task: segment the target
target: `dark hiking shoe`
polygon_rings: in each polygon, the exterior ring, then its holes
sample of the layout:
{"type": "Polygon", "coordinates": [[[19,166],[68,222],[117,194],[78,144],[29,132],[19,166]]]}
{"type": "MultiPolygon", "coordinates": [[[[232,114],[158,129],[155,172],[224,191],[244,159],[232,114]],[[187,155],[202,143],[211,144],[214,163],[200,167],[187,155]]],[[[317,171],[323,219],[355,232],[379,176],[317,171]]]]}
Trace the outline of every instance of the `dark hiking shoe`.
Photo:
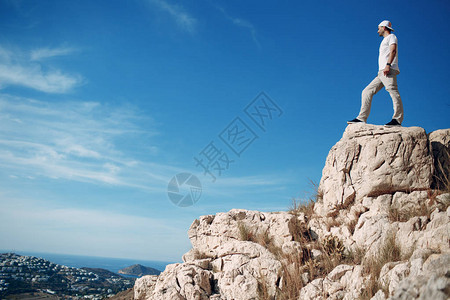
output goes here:
{"type": "Polygon", "coordinates": [[[393,119],[388,123],[384,125],[388,127],[393,126],[401,126],[401,125],[396,119],[393,119]]]}
{"type": "Polygon", "coordinates": [[[366,123],[356,118],[354,119],[346,122],[349,124],[362,123],[366,123]]]}

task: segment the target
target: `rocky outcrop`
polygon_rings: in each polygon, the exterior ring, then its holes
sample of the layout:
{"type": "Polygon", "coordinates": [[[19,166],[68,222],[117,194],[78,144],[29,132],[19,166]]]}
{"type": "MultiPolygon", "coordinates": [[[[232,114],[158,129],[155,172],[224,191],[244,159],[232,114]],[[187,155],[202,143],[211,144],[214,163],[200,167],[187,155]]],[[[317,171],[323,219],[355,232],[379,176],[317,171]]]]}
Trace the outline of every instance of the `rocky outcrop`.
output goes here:
{"type": "Polygon", "coordinates": [[[450,130],[440,130],[427,135],[422,128],[385,127],[365,124],[355,124],[347,127],[341,140],[330,150],[322,175],[314,208],[306,206],[288,212],[261,212],[238,209],[201,217],[193,222],[188,232],[193,248],[183,256],[183,263],[170,265],[158,276],[145,276],[137,280],[134,289],[135,299],[213,299],[217,300],[280,299],[448,299],[450,295],[450,196],[448,184],[450,130]]]}
{"type": "Polygon", "coordinates": [[[318,215],[334,216],[342,209],[356,202],[361,202],[364,197],[376,197],[380,195],[427,190],[431,186],[433,171],[433,158],[430,154],[428,139],[424,129],[417,127],[406,128],[400,127],[389,127],[363,124],[356,124],[347,127],[342,138],[329,152],[322,174],[319,189],[322,194],[322,201],[315,206],[315,210],[318,215]]]}
{"type": "Polygon", "coordinates": [[[293,236],[290,229],[292,224],[296,222],[305,222],[304,215],[295,216],[287,212],[269,213],[264,213],[256,211],[251,211],[239,209],[234,209],[227,213],[220,213],[213,215],[203,216],[193,222],[188,232],[189,238],[193,246],[193,250],[211,256],[217,255],[216,251],[219,246],[233,241],[240,240],[245,231],[254,236],[265,235],[274,243],[274,245],[280,247],[286,243],[293,240],[293,236]]]}
{"type": "Polygon", "coordinates": [[[292,241],[293,238],[288,225],[303,218],[285,212],[275,213],[264,213],[252,211],[234,209],[227,213],[219,213],[215,215],[204,216],[194,221],[189,230],[189,236],[194,248],[183,256],[183,263],[168,266],[164,272],[156,279],[145,276],[136,281],[135,290],[135,299],[260,299],[261,292],[275,297],[280,281],[282,263],[265,247],[258,243],[245,240],[260,238],[273,241],[279,248],[283,245],[286,252],[298,250],[299,245],[292,241]],[[146,288],[145,293],[141,292],[143,284],[146,288]],[[266,290],[262,291],[262,283],[266,290]]]}

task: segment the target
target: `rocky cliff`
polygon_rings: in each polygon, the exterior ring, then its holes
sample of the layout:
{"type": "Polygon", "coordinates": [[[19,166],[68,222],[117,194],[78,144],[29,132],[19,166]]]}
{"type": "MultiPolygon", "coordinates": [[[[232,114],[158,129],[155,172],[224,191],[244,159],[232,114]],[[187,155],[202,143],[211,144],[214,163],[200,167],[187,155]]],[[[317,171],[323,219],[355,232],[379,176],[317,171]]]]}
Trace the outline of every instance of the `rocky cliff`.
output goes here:
{"type": "Polygon", "coordinates": [[[387,127],[363,124],[348,125],[342,139],[329,151],[315,201],[294,206],[289,212],[263,212],[234,209],[225,213],[203,216],[193,222],[188,232],[193,248],[183,256],[183,263],[169,265],[159,276],[145,276],[137,280],[134,289],[134,299],[213,299],[217,300],[278,299],[450,299],[450,220],[449,165],[450,129],[436,131],[427,135],[423,128],[387,127]]]}

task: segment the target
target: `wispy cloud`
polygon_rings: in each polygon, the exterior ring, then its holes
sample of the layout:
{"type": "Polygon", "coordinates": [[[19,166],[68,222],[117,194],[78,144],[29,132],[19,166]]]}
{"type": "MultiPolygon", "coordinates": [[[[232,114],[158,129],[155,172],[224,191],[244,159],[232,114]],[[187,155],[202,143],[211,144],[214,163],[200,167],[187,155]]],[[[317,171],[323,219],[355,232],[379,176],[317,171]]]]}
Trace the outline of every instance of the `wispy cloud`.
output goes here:
{"type": "Polygon", "coordinates": [[[182,29],[192,33],[196,31],[197,19],[192,16],[187,12],[185,10],[181,5],[172,4],[164,0],[147,0],[152,4],[156,5],[160,9],[165,12],[169,14],[182,29]]]}
{"type": "Polygon", "coordinates": [[[268,174],[255,176],[233,177],[224,176],[218,179],[216,183],[210,183],[210,178],[202,176],[201,172],[192,165],[192,170],[189,170],[155,161],[160,150],[157,142],[159,133],[155,128],[154,122],[151,118],[140,113],[138,109],[129,105],[111,106],[95,102],[49,102],[12,96],[0,93],[0,167],[1,171],[11,178],[22,180],[31,178],[43,178],[62,179],[92,184],[103,184],[124,187],[130,187],[152,193],[165,194],[169,180],[178,173],[192,171],[205,184],[205,192],[212,196],[235,195],[245,195],[259,191],[275,192],[290,182],[286,177],[276,174],[268,174]],[[140,145],[135,147],[129,145],[140,145]]]}
{"type": "Polygon", "coordinates": [[[59,56],[63,56],[71,54],[75,52],[76,50],[75,48],[67,47],[60,47],[58,48],[45,48],[35,49],[31,51],[30,59],[33,61],[36,61],[50,58],[59,56]]]}
{"type": "Polygon", "coordinates": [[[48,66],[38,62],[40,60],[51,57],[70,54],[74,49],[66,48],[61,48],[51,49],[47,48],[43,49],[32,50],[30,55],[23,51],[16,49],[12,50],[0,47],[0,88],[11,85],[27,87],[48,93],[65,93],[70,91],[75,87],[79,85],[83,82],[82,76],[70,74],[64,72],[58,69],[52,68],[45,70],[48,66]]]}
{"type": "MultiPolygon", "coordinates": [[[[128,186],[151,191],[164,191],[167,182],[178,169],[170,166],[154,163],[149,159],[137,159],[138,149],[129,146],[139,141],[149,139],[157,134],[151,119],[143,116],[134,108],[126,105],[113,107],[95,102],[70,102],[52,103],[0,94],[0,165],[2,170],[17,178],[25,178],[29,176],[67,179],[82,182],[128,186]],[[129,153],[131,148],[133,153],[129,153]]],[[[148,147],[157,150],[158,144],[149,143],[148,147]]],[[[152,153],[139,153],[143,157],[152,157],[152,153]]]]}
{"type": "Polygon", "coordinates": [[[216,6],[222,13],[228,21],[229,20],[233,24],[244,29],[249,31],[251,35],[254,42],[258,48],[261,48],[261,45],[257,38],[257,32],[255,26],[250,22],[244,19],[239,18],[231,16],[227,12],[223,7],[217,6],[216,6]]]}

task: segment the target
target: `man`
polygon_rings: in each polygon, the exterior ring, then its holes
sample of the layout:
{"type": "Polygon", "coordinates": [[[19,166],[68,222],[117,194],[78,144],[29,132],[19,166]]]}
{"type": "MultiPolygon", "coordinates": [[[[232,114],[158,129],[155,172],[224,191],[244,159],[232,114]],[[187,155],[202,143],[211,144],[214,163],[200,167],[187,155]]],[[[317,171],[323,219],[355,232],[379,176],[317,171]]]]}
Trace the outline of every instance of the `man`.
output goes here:
{"type": "Polygon", "coordinates": [[[397,37],[392,32],[394,31],[390,21],[384,20],[378,26],[378,34],[383,37],[379,50],[379,57],[378,61],[379,65],[379,70],[378,74],[372,82],[363,90],[361,108],[359,115],[354,119],[346,123],[351,124],[363,122],[365,123],[370,113],[372,99],[374,95],[384,87],[389,93],[393,102],[394,114],[391,121],[385,125],[388,126],[401,126],[403,119],[403,107],[402,102],[397,85],[397,76],[400,72],[398,66],[398,44],[397,37]]]}

